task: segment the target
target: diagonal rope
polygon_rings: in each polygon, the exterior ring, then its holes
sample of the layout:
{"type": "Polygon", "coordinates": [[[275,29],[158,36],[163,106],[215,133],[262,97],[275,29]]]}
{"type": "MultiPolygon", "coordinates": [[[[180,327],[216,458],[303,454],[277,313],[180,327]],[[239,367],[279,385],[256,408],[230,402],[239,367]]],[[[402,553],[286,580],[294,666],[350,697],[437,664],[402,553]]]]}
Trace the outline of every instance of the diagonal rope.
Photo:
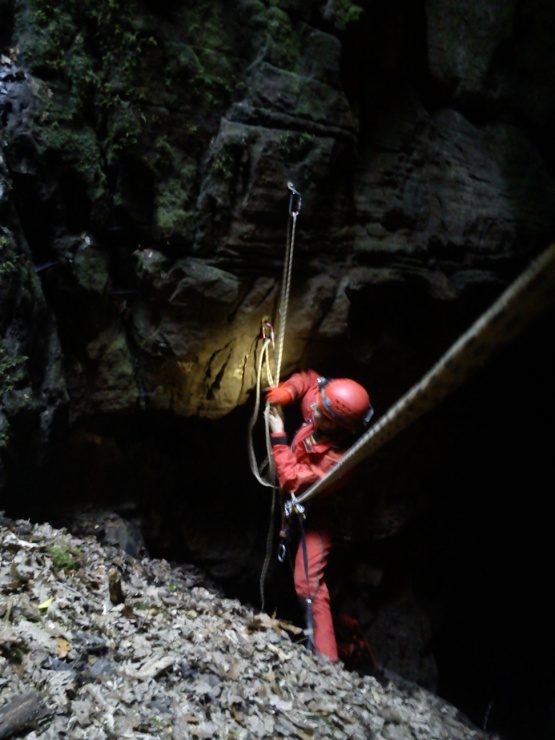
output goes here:
{"type": "Polygon", "coordinates": [[[416,384],[369,430],[352,446],[335,467],[297,498],[297,503],[302,503],[340,478],[362,460],[370,455],[450,394],[486,363],[498,350],[521,334],[539,316],[555,303],[555,244],[553,244],[536,259],[529,266],[485,313],[471,326],[424,377],[416,384]]]}

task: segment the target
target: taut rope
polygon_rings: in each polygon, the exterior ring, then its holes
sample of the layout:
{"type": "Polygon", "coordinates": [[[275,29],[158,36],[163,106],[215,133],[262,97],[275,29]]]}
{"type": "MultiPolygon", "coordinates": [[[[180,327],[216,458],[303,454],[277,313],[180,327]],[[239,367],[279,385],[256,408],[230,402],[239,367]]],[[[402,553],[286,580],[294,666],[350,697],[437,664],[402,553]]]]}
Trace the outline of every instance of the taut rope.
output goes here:
{"type": "Polygon", "coordinates": [[[296,221],[301,208],[302,201],[300,194],[294,187],[292,183],[288,183],[288,187],[291,192],[289,207],[289,228],[287,240],[286,256],[284,266],[280,307],[279,309],[280,321],[278,328],[278,345],[274,380],[276,387],[279,383],[281,368],[284,342],[291,281],[296,225],[296,221]]]}
{"type": "Polygon", "coordinates": [[[555,244],[553,244],[531,264],[485,313],[459,339],[424,377],[416,384],[370,429],[351,447],[337,465],[296,499],[296,503],[302,503],[341,477],[363,459],[367,457],[459,387],[497,351],[521,334],[540,315],[555,303],[555,244]]]}

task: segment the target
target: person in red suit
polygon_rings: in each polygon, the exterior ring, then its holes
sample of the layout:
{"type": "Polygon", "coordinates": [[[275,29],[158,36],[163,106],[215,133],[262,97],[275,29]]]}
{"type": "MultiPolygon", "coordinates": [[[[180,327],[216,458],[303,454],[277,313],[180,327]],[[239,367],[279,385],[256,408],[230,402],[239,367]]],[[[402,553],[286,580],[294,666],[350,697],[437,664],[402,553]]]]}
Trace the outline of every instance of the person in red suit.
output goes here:
{"type": "MultiPolygon", "coordinates": [[[[283,491],[299,496],[337,464],[358,436],[369,424],[373,411],[368,393],[359,383],[347,378],[332,379],[322,378],[314,369],[296,373],[276,387],[266,389],[266,401],[270,404],[269,423],[273,458],[279,485],[283,491]],[[295,402],[299,403],[304,422],[289,445],[282,415],[274,406],[284,406],[295,402]]],[[[330,494],[346,484],[341,480],[313,498],[305,508],[306,520],[296,552],[294,570],[295,591],[305,605],[313,631],[311,645],[315,654],[325,656],[332,662],[338,661],[338,650],[330,606],[330,595],[323,576],[337,531],[330,494]]]]}

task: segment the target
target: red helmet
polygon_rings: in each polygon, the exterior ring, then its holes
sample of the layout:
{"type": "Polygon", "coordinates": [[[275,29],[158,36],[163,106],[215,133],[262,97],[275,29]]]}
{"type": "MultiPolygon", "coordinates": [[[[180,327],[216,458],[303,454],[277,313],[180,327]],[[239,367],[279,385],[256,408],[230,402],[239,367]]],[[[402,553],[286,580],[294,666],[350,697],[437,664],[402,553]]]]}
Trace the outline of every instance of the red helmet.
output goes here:
{"type": "Polygon", "coordinates": [[[341,426],[351,430],[358,430],[367,426],[373,414],[373,410],[368,393],[359,383],[349,379],[334,379],[318,378],[318,385],[319,390],[317,400],[320,411],[329,419],[341,426]]]}

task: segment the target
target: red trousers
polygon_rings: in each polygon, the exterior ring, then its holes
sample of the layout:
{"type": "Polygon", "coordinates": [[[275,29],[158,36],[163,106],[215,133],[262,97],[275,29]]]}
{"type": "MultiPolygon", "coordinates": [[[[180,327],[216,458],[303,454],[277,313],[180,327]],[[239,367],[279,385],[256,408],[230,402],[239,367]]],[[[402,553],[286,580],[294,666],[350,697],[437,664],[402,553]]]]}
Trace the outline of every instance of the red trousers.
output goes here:
{"type": "Polygon", "coordinates": [[[314,632],[313,639],[316,653],[325,655],[332,661],[338,661],[338,651],[331,613],[329,592],[324,579],[324,572],[332,546],[332,537],[324,531],[319,531],[307,529],[304,534],[304,539],[306,543],[306,567],[302,536],[297,549],[294,571],[294,582],[297,595],[304,600],[311,597],[311,604],[314,632]]]}

